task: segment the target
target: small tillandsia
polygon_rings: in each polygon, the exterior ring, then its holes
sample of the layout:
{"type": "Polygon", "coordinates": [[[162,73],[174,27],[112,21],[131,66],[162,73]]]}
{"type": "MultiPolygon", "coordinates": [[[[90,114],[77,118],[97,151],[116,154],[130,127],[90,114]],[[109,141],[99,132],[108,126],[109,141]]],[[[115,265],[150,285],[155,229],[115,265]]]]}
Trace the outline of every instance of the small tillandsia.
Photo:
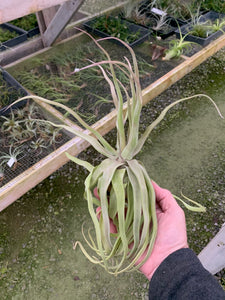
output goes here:
{"type": "Polygon", "coordinates": [[[185,35],[182,36],[181,30],[179,26],[178,25],[180,35],[180,39],[177,39],[170,41],[169,45],[169,49],[165,51],[165,53],[166,55],[161,59],[165,60],[169,60],[173,58],[177,58],[181,56],[182,55],[184,50],[190,48],[191,46],[192,45],[196,43],[189,41],[185,41],[185,39],[189,34],[189,32],[185,35]]]}
{"type": "Polygon", "coordinates": [[[23,151],[22,147],[18,147],[14,149],[12,148],[14,147],[10,146],[9,151],[9,153],[1,152],[2,154],[0,156],[0,166],[3,166],[4,164],[9,165],[7,166],[14,169],[12,170],[15,170],[18,164],[18,162],[21,158],[25,156],[25,153],[23,156],[23,151]]]}
{"type": "MultiPolygon", "coordinates": [[[[112,38],[95,40],[88,34],[95,44],[102,50],[106,57],[105,61],[93,62],[89,65],[80,69],[75,68],[74,72],[79,72],[90,67],[98,67],[109,85],[113,101],[117,112],[116,117],[117,141],[115,148],[102,137],[100,133],[86,123],[76,112],[62,104],[36,96],[27,96],[64,109],[68,113],[75,117],[86,130],[80,131],[65,124],[56,124],[46,121],[54,126],[60,127],[86,140],[100,153],[106,157],[99,165],[94,166],[67,153],[68,158],[85,168],[90,172],[85,181],[85,197],[87,201],[89,213],[93,222],[94,234],[89,230],[87,235],[84,234],[84,228],[82,228],[83,236],[93,255],[88,253],[79,240],[74,244],[74,248],[79,245],[85,256],[92,262],[101,266],[109,273],[116,275],[122,272],[135,270],[141,267],[149,257],[153,248],[157,233],[157,223],[155,201],[155,194],[151,179],[142,163],[134,158],[140,150],[151,132],[163,119],[169,109],[181,102],[191,99],[204,97],[212,102],[221,117],[220,111],[214,102],[209,96],[200,94],[178,100],[166,107],[160,114],[157,119],[150,124],[142,135],[139,134],[139,123],[142,106],[142,92],[139,77],[138,65],[134,51],[124,42],[117,38],[113,38],[122,43],[129,51],[132,58],[132,63],[125,57],[124,61],[112,60],[107,52],[101,45],[101,41],[112,38]],[[130,84],[131,96],[117,78],[115,72],[116,67],[128,77],[130,84]],[[111,221],[115,227],[114,234],[110,230],[111,221]],[[110,72],[104,70],[105,65],[109,65],[110,72]],[[100,200],[95,195],[96,186],[100,200]],[[145,252],[145,258],[139,261],[145,252]],[[125,104],[123,100],[128,100],[125,104]]],[[[185,197],[189,204],[177,197],[186,207],[192,210],[202,212],[206,210],[203,206],[185,197]]],[[[18,100],[26,99],[26,97],[18,100]]]]}

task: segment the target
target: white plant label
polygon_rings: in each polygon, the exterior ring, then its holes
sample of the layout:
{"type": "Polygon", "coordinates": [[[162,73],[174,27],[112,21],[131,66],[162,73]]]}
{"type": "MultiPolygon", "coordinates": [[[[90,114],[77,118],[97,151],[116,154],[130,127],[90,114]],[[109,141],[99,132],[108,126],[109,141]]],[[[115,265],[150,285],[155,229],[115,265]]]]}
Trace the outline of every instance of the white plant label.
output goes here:
{"type": "Polygon", "coordinates": [[[152,8],[151,11],[152,12],[154,13],[162,16],[167,14],[167,13],[161,10],[156,8],[152,8]]]}
{"type": "Polygon", "coordinates": [[[7,163],[7,165],[11,168],[14,164],[16,161],[12,156],[7,163]]]}

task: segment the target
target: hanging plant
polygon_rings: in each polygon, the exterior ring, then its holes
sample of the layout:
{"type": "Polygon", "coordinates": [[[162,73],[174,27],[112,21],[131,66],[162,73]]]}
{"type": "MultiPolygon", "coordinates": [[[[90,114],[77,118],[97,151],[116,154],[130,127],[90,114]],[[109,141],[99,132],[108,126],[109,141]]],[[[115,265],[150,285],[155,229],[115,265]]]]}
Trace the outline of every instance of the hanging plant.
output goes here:
{"type": "MultiPolygon", "coordinates": [[[[101,266],[109,273],[116,275],[122,272],[135,270],[141,267],[151,254],[157,233],[157,224],[155,200],[155,194],[151,179],[142,163],[135,159],[152,130],[162,121],[168,111],[177,104],[195,98],[205,98],[213,103],[218,113],[222,117],[216,105],[209,96],[200,94],[178,100],[166,107],[160,114],[157,119],[151,123],[140,137],[139,132],[139,123],[142,106],[142,92],[139,79],[139,72],[135,54],[131,47],[117,38],[129,51],[132,58],[132,62],[126,58],[124,62],[112,60],[100,43],[103,39],[96,41],[89,35],[106,56],[106,60],[99,62],[93,62],[89,65],[80,69],[75,68],[74,72],[80,72],[85,69],[93,67],[99,68],[110,87],[112,97],[117,113],[116,121],[117,141],[115,148],[102,137],[100,133],[85,123],[77,113],[63,104],[54,102],[37,96],[28,96],[63,109],[68,113],[75,117],[86,130],[82,132],[73,127],[63,124],[55,124],[49,121],[47,122],[55,126],[63,128],[89,142],[98,152],[106,157],[99,165],[94,166],[67,153],[68,158],[85,168],[90,172],[85,181],[85,197],[88,204],[88,208],[94,227],[94,234],[89,230],[87,236],[82,228],[84,238],[94,255],[88,253],[81,242],[77,241],[74,246],[79,245],[84,254],[91,262],[101,266]],[[131,98],[125,88],[115,75],[115,69],[118,69],[126,75],[129,80],[131,89],[131,98]],[[110,66],[110,72],[104,69],[106,65],[110,66]],[[145,252],[145,258],[140,261],[145,252]]],[[[175,196],[189,209],[201,212],[206,211],[203,206],[185,197],[189,204],[175,196]]]]}

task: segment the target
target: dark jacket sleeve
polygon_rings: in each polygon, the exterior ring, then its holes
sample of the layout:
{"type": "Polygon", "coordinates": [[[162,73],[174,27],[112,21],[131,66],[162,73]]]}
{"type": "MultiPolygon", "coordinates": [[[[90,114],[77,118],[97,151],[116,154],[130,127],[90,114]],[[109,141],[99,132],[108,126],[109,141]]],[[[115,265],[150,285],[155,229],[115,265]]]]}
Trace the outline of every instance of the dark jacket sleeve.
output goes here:
{"type": "Polygon", "coordinates": [[[181,249],[176,251],[167,257],[156,270],[150,282],[149,291],[149,300],[164,300],[168,299],[175,300],[213,300],[221,299],[225,300],[225,292],[216,280],[203,266],[193,251],[187,248],[188,249],[181,249]]]}

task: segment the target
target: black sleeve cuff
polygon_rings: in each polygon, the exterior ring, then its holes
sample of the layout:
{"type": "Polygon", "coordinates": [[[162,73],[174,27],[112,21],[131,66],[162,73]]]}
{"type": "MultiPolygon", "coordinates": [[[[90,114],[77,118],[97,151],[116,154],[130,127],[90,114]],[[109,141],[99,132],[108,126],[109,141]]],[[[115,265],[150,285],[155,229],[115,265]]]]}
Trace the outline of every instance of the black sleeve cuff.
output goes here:
{"type": "Polygon", "coordinates": [[[194,252],[190,248],[185,248],[176,251],[168,256],[156,270],[150,282],[149,291],[149,299],[154,300],[162,300],[166,299],[181,300],[198,300],[202,299],[217,300],[221,299],[225,300],[225,292],[213,276],[204,268],[194,252]]]}

